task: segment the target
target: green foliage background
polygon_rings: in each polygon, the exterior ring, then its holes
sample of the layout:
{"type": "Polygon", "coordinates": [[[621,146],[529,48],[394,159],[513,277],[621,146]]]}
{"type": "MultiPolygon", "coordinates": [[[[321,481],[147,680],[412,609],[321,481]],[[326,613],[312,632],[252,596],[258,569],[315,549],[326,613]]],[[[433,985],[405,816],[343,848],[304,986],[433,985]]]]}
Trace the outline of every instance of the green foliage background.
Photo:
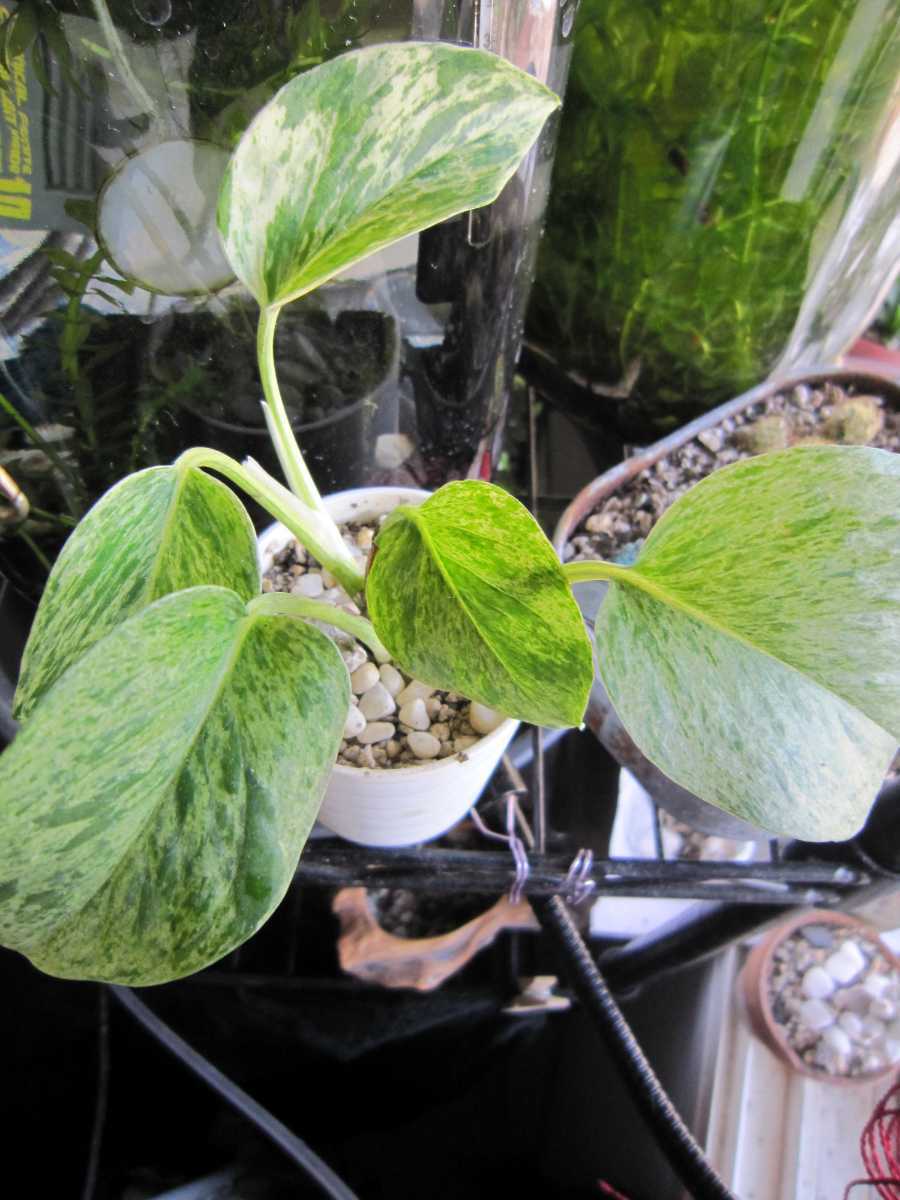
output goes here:
{"type": "Polygon", "coordinates": [[[782,351],[816,260],[829,240],[900,71],[900,0],[582,0],[545,234],[530,317],[530,334],[563,362],[602,383],[617,384],[640,357],[640,376],[620,412],[624,425],[665,428],[761,380],[782,351]]]}

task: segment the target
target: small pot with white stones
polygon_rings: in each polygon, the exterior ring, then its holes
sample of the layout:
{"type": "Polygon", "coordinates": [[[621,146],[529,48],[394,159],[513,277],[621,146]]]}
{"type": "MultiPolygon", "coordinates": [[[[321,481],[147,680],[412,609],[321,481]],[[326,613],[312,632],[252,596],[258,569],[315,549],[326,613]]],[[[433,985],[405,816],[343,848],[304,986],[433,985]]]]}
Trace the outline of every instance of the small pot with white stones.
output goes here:
{"type": "MultiPolygon", "coordinates": [[[[348,840],[367,846],[394,847],[411,845],[438,837],[459,820],[477,800],[515,732],[518,723],[454,693],[445,693],[407,675],[394,663],[375,664],[369,651],[336,629],[329,629],[339,644],[351,678],[352,699],[341,747],[319,814],[320,824],[348,840]]],[[[287,590],[359,611],[334,579],[301,548],[285,527],[276,523],[259,536],[259,552],[265,590],[287,590]]],[[[324,500],[330,515],[338,522],[348,546],[364,560],[380,523],[398,504],[420,504],[429,493],[412,488],[370,487],[337,493],[324,500]]]]}
{"type": "Polygon", "coordinates": [[[751,950],[739,979],[739,988],[751,1029],[784,1064],[805,1075],[828,1083],[864,1083],[890,1074],[900,1068],[900,961],[880,939],[876,930],[854,916],[826,910],[812,910],[793,915],[764,936],[751,950]]]}
{"type": "MultiPolygon", "coordinates": [[[[716,469],[752,455],[804,443],[829,442],[872,445],[897,452],[900,448],[900,386],[887,376],[851,370],[821,370],[777,382],[767,382],[713,410],[647,448],[639,450],[583,488],[564,511],[555,530],[553,544],[562,561],[597,558],[626,563],[632,561],[657,520],[677,498],[716,469]]],[[[744,841],[766,839],[769,834],[707,803],[663,774],[640,750],[622,724],[598,675],[592,689],[584,721],[612,756],[633,773],[659,806],[702,833],[744,841]]],[[[573,590],[587,620],[592,621],[604,598],[606,583],[576,584],[573,590]]]]}

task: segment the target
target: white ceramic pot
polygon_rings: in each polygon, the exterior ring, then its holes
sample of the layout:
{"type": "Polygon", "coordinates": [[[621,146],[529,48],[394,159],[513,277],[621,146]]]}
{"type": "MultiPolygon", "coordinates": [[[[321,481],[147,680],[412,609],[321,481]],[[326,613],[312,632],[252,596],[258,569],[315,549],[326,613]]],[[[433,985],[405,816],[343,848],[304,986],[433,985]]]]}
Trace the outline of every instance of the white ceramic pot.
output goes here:
{"type": "MultiPolygon", "coordinates": [[[[508,718],[461,755],[424,762],[418,765],[387,770],[352,767],[336,763],[319,813],[319,823],[347,840],[367,846],[402,847],[434,839],[458,822],[478,799],[518,727],[518,722],[508,718]]],[[[400,503],[421,503],[429,493],[416,489],[397,487],[374,487],[348,490],[325,498],[326,507],[336,522],[373,519],[390,512],[400,503]]],[[[270,568],[273,558],[293,537],[282,524],[274,524],[261,533],[258,542],[261,570],[270,568]]]]}

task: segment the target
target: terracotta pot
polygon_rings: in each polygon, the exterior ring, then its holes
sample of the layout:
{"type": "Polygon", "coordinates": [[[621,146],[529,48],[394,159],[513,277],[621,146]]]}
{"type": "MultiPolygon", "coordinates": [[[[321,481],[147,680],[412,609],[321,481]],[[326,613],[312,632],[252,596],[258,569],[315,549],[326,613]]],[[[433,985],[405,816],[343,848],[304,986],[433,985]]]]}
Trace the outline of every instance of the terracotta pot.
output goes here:
{"type": "Polygon", "coordinates": [[[780,923],[753,946],[738,979],[739,996],[749,1023],[754,1033],[781,1062],[798,1072],[816,1080],[843,1085],[866,1084],[898,1071],[898,1066],[889,1064],[879,1070],[855,1077],[834,1075],[807,1065],[789,1044],[782,1029],[775,1020],[770,1004],[768,987],[774,964],[774,955],[779,946],[798,929],[808,925],[831,925],[851,928],[879,943],[880,951],[895,969],[900,970],[900,961],[881,940],[877,930],[857,918],[840,912],[815,909],[801,912],[780,923]]]}
{"type": "MultiPolygon", "coordinates": [[[[561,558],[565,546],[582,522],[620,489],[707,430],[779,393],[786,392],[801,384],[811,386],[829,382],[882,396],[892,407],[900,408],[900,385],[890,375],[869,371],[824,369],[777,381],[768,381],[711,411],[600,475],[578,493],[559,518],[552,542],[561,558]]],[[[584,721],[618,763],[632,772],[660,806],[701,832],[740,840],[765,840],[770,834],[705,802],[671,780],[641,752],[619,719],[600,680],[596,676],[584,721]]],[[[592,619],[605,593],[605,583],[576,585],[575,593],[586,616],[592,619]]]]}
{"type": "MultiPolygon", "coordinates": [[[[463,754],[388,771],[335,764],[319,814],[320,823],[345,839],[365,846],[402,847],[437,838],[462,818],[477,801],[520,723],[507,718],[494,730],[481,738],[463,754]]],[[[337,522],[369,519],[388,513],[401,503],[421,503],[429,493],[416,489],[393,487],[369,487],[340,492],[325,498],[326,509],[337,522]]],[[[274,524],[259,535],[258,542],[261,570],[267,570],[276,554],[294,537],[283,525],[274,524]]]]}
{"type": "Polygon", "coordinates": [[[433,990],[464,966],[474,955],[487,946],[505,929],[537,930],[539,926],[527,901],[512,905],[506,897],[501,898],[483,913],[447,934],[421,939],[401,938],[387,932],[378,923],[365,888],[345,888],[336,894],[332,907],[341,924],[338,952],[341,969],[365,981],[392,988],[410,988],[421,991],[433,990]]]}

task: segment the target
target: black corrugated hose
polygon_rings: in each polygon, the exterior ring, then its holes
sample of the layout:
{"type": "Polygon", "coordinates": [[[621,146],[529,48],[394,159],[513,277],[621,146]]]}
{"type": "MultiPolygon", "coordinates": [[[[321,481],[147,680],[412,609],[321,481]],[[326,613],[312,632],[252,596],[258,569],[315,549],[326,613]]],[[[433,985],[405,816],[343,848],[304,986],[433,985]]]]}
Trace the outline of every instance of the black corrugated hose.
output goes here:
{"type": "Polygon", "coordinates": [[[550,933],[563,950],[572,974],[572,982],[576,993],[595,1025],[621,1072],[634,1101],[673,1169],[694,1200],[737,1200],[708,1162],[702,1150],[674,1107],[646,1058],[598,969],[565,904],[558,895],[547,899],[532,898],[531,904],[544,930],[550,933]]]}

